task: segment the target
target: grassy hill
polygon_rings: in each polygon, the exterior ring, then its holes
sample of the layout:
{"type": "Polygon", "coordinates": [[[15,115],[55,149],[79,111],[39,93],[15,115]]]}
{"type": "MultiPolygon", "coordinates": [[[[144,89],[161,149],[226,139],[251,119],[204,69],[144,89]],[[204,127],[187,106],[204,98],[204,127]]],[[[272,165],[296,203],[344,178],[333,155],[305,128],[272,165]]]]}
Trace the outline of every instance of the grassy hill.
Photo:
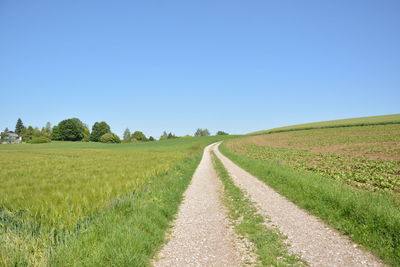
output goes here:
{"type": "Polygon", "coordinates": [[[257,135],[273,133],[280,132],[285,132],[292,131],[313,129],[330,128],[344,127],[359,126],[376,125],[395,124],[400,124],[400,114],[390,114],[392,115],[387,115],[364,117],[352,118],[346,119],[326,121],[309,123],[275,128],[268,130],[264,130],[251,133],[249,135],[257,135]]]}
{"type": "Polygon", "coordinates": [[[390,265],[400,267],[400,114],[311,123],[278,128],[260,132],[224,142],[220,150],[235,162],[299,206],[310,212],[374,253],[390,265]]]}

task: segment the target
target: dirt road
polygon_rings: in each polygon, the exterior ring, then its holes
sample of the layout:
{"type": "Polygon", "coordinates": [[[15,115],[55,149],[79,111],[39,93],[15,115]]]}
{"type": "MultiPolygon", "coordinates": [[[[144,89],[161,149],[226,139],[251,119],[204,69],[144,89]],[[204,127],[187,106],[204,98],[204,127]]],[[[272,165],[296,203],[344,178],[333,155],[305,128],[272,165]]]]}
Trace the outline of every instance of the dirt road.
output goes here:
{"type": "Polygon", "coordinates": [[[203,157],[184,196],[184,200],[180,207],[170,240],[158,255],[159,260],[154,263],[155,266],[242,266],[240,253],[235,245],[236,238],[227,218],[225,209],[221,202],[220,195],[222,189],[222,185],[215,172],[212,164],[210,153],[211,145],[204,149],[203,157]]]}
{"type": "Polygon", "coordinates": [[[236,165],[218,151],[218,144],[213,144],[205,148],[202,159],[185,194],[171,234],[170,240],[164,247],[154,262],[154,266],[244,266],[243,252],[238,244],[238,240],[229,224],[225,208],[221,202],[222,185],[213,167],[210,152],[214,151],[230,174],[235,184],[248,193],[249,198],[257,204],[258,212],[271,220],[271,223],[287,236],[291,251],[301,256],[311,266],[383,266],[383,264],[369,253],[359,248],[347,238],[331,228],[314,216],[310,215],[276,192],[258,179],[236,165]]]}
{"type": "Polygon", "coordinates": [[[310,215],[279,194],[255,177],[236,165],[218,151],[218,145],[212,147],[217,156],[223,163],[225,167],[229,172],[235,184],[247,192],[251,200],[257,204],[260,214],[270,218],[273,224],[279,228],[281,232],[287,236],[293,252],[300,255],[312,266],[383,266],[380,262],[369,253],[360,249],[347,238],[337,232],[315,217],[310,215]]]}

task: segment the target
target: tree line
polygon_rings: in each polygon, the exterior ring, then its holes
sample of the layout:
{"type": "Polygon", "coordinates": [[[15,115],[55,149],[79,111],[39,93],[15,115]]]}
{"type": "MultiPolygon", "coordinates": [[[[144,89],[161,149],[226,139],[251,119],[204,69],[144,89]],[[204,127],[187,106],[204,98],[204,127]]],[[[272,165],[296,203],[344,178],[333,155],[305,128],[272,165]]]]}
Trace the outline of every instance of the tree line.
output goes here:
{"type": "MultiPolygon", "coordinates": [[[[15,128],[15,133],[22,137],[24,142],[33,143],[41,143],[50,142],[51,140],[70,141],[77,141],[113,143],[130,142],[142,142],[155,141],[156,139],[152,136],[148,137],[141,131],[130,132],[129,128],[126,129],[123,134],[123,140],[120,139],[119,136],[112,132],[110,126],[105,121],[95,122],[90,132],[88,125],[84,123],[78,118],[72,118],[64,120],[52,127],[50,121],[41,129],[31,126],[25,127],[20,117],[17,121],[15,128]]],[[[194,134],[194,136],[210,136],[210,133],[208,129],[198,128],[194,134]]],[[[174,139],[179,137],[172,133],[164,131],[159,140],[174,139]]],[[[219,130],[216,135],[227,135],[228,133],[219,130]]],[[[8,129],[6,128],[4,132],[7,133],[8,129]]]]}
{"type": "Polygon", "coordinates": [[[23,141],[30,143],[45,142],[50,142],[51,140],[68,141],[77,141],[115,143],[120,143],[121,141],[117,134],[111,132],[110,126],[105,121],[94,123],[91,132],[89,129],[88,125],[83,123],[79,118],[72,118],[64,120],[53,127],[52,128],[49,122],[40,131],[38,127],[33,127],[31,126],[25,127],[21,119],[19,118],[16,123],[15,132],[22,137],[23,141]]]}

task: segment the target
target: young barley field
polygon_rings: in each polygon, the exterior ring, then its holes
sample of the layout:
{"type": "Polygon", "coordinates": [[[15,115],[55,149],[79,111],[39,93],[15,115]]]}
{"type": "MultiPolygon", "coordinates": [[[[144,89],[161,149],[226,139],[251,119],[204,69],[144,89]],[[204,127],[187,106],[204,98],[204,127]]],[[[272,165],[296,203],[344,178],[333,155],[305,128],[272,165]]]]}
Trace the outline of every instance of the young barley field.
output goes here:
{"type": "Polygon", "coordinates": [[[302,130],[282,132],[256,136],[249,136],[239,139],[229,140],[221,146],[221,151],[239,165],[266,183],[280,193],[301,207],[320,218],[366,248],[370,250],[390,265],[400,266],[400,124],[391,124],[302,130]]]}
{"type": "MultiPolygon", "coordinates": [[[[140,214],[151,213],[160,213],[162,223],[154,225],[156,236],[148,236],[148,241],[144,236],[137,246],[146,245],[147,241],[153,244],[153,248],[147,250],[131,251],[131,257],[128,252],[121,261],[131,264],[147,265],[152,254],[163,241],[164,233],[180,201],[181,196],[200,158],[201,150],[205,145],[220,139],[216,137],[208,138],[190,138],[148,143],[126,144],[108,144],[63,142],[35,145],[28,144],[0,146],[0,226],[0,265],[9,266],[20,265],[39,266],[48,264],[52,261],[62,264],[81,264],[85,259],[102,258],[92,253],[100,253],[108,258],[95,264],[105,265],[108,260],[117,257],[111,248],[104,248],[93,251],[90,246],[96,247],[96,243],[101,243],[108,234],[99,232],[93,238],[89,247],[78,247],[78,243],[85,238],[86,232],[95,232],[100,225],[109,232],[116,229],[123,231],[120,224],[105,220],[111,218],[129,221],[131,227],[142,224],[145,217],[128,213],[121,206],[131,209],[140,209],[152,201],[147,191],[153,186],[151,194],[160,194],[165,190],[164,199],[173,198],[169,207],[161,205],[149,211],[140,210],[140,214]],[[74,247],[86,252],[75,262],[66,262],[65,259],[71,257],[69,249],[74,247]],[[164,188],[156,187],[152,184],[164,184],[164,188]],[[175,189],[166,190],[176,182],[175,189]]],[[[118,241],[109,236],[110,240],[118,241]]]]}

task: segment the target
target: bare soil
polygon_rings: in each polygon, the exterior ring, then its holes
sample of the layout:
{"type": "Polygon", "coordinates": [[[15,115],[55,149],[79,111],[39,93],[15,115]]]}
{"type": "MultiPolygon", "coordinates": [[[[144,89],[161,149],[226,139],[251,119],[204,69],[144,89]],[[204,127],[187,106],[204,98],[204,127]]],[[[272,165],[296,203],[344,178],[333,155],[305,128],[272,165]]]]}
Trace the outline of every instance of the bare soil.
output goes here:
{"type": "Polygon", "coordinates": [[[272,141],[268,137],[270,136],[257,136],[251,137],[248,141],[254,144],[262,146],[268,146],[278,148],[284,148],[308,151],[314,153],[328,153],[345,154],[355,156],[363,156],[367,157],[371,159],[384,160],[400,160],[400,142],[396,141],[376,142],[360,142],[356,143],[334,144],[330,144],[322,146],[311,147],[297,144],[298,145],[290,144],[288,140],[289,136],[288,134],[281,134],[280,138],[275,137],[272,141]],[[386,149],[392,152],[388,153],[383,152],[381,151],[386,149]]]}

